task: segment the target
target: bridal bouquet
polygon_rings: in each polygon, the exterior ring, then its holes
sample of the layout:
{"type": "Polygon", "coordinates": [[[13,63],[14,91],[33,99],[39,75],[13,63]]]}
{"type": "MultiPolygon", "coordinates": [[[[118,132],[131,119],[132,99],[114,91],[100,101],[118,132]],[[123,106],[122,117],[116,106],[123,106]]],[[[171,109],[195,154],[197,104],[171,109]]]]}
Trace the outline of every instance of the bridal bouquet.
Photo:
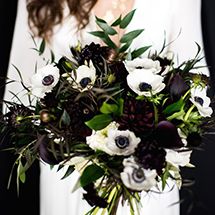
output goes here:
{"type": "MultiPolygon", "coordinates": [[[[112,25],[108,25],[104,20],[96,17],[96,22],[101,30],[90,33],[100,38],[104,42],[104,46],[93,43],[84,46],[80,43],[75,47],[71,47],[71,58],[63,57],[58,62],[48,61],[46,66],[37,70],[31,79],[31,86],[27,87],[22,83],[29,97],[29,106],[24,105],[20,102],[4,101],[8,109],[6,114],[2,114],[0,121],[1,141],[7,136],[10,140],[9,148],[13,149],[17,155],[16,163],[19,181],[25,182],[25,172],[38,157],[50,165],[58,165],[58,170],[64,167],[68,168],[63,178],[71,174],[74,170],[79,171],[80,177],[77,185],[85,190],[83,197],[93,208],[86,214],[94,214],[100,210],[104,213],[115,214],[119,204],[128,204],[132,215],[137,211],[140,204],[142,192],[148,192],[155,187],[162,192],[170,178],[180,187],[183,179],[180,175],[180,168],[186,166],[191,168],[190,157],[193,149],[200,145],[202,137],[212,114],[209,98],[206,93],[208,81],[206,76],[201,74],[201,67],[196,66],[201,59],[199,46],[195,57],[179,65],[174,62],[174,53],[164,53],[166,43],[160,52],[150,52],[150,46],[139,47],[136,51],[130,49],[131,42],[142,33],[142,29],[135,30],[122,35],[119,47],[111,40],[111,36],[117,34],[115,27],[125,29],[132,19],[134,11],[132,11],[124,17],[119,17],[112,25]],[[149,51],[147,57],[143,57],[143,53],[149,51]]],[[[45,44],[43,40],[38,50],[42,54],[45,44]]],[[[19,101],[18,95],[13,96],[19,101]]]]}

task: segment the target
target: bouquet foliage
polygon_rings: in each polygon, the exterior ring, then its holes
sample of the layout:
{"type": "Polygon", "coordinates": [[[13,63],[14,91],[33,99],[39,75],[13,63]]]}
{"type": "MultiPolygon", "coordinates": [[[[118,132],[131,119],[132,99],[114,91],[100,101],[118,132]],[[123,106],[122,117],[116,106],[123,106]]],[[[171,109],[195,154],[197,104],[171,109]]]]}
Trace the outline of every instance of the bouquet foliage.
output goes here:
{"type": "MultiPolygon", "coordinates": [[[[64,178],[71,174],[75,170],[80,172],[80,177],[77,184],[85,190],[83,197],[93,208],[87,214],[94,214],[100,209],[109,214],[115,214],[119,203],[128,204],[133,215],[141,200],[141,192],[149,192],[154,186],[162,192],[170,178],[180,187],[182,183],[180,168],[185,166],[192,167],[190,163],[190,156],[194,148],[199,146],[205,132],[206,124],[210,119],[212,112],[210,105],[210,100],[206,93],[208,78],[200,73],[201,67],[196,66],[201,59],[200,54],[201,50],[197,43],[197,55],[180,65],[176,65],[173,53],[165,53],[167,45],[164,43],[163,49],[159,52],[150,52],[150,46],[140,47],[134,51],[129,48],[133,40],[142,33],[143,29],[135,30],[124,34],[120,39],[120,46],[114,43],[110,37],[117,34],[115,27],[125,29],[132,19],[135,11],[131,11],[124,17],[119,17],[111,26],[104,20],[96,17],[96,22],[101,31],[90,32],[95,36],[100,38],[104,45],[92,43],[82,47],[81,42],[75,47],[71,47],[71,58],[63,57],[56,62],[52,52],[52,59],[48,61],[45,67],[38,69],[31,79],[31,86],[27,86],[21,81],[29,99],[29,105],[24,105],[18,96],[14,94],[15,101],[3,101],[8,109],[6,113],[1,115],[0,122],[1,139],[2,145],[5,138],[9,139],[7,144],[17,155],[16,166],[17,164],[18,181],[25,182],[25,173],[36,159],[41,159],[52,166],[58,164],[58,169],[67,168],[64,178]]],[[[45,47],[44,40],[37,49],[42,56],[45,47]]]]}

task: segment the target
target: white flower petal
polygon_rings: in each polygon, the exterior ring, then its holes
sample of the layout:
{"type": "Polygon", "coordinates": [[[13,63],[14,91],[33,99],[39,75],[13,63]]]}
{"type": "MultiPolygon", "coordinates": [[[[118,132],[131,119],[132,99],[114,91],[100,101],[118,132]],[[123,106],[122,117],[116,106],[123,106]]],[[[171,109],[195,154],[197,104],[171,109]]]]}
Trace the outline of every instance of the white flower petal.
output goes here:
{"type": "Polygon", "coordinates": [[[95,67],[94,67],[92,62],[90,60],[90,64],[89,67],[86,65],[82,65],[77,68],[75,72],[74,70],[71,74],[71,77],[73,81],[72,84],[73,88],[78,89],[82,90],[80,91],[86,90],[93,87],[94,84],[96,79],[96,71],[95,67]],[[83,88],[80,83],[84,78],[89,78],[90,80],[89,84],[85,87],[83,88]]]}
{"type": "Polygon", "coordinates": [[[134,133],[128,130],[123,131],[119,130],[115,130],[111,129],[108,131],[108,135],[107,148],[112,151],[113,154],[118,155],[122,155],[126,156],[132,154],[135,150],[135,149],[141,140],[140,138],[136,137],[134,133]],[[127,141],[128,145],[120,148],[121,147],[117,146],[116,139],[118,138],[125,138],[127,141]]]}
{"type": "Polygon", "coordinates": [[[60,77],[59,70],[58,68],[52,65],[48,65],[43,67],[39,69],[38,69],[37,73],[32,76],[31,79],[31,83],[32,91],[31,89],[32,94],[40,98],[44,97],[46,92],[51,92],[53,88],[58,82],[60,77]],[[53,82],[49,84],[51,85],[45,86],[43,83],[44,78],[48,76],[52,76],[53,78],[53,82]]]}
{"type": "Polygon", "coordinates": [[[158,93],[164,89],[165,88],[165,84],[163,82],[163,77],[159,75],[157,75],[150,71],[143,69],[137,69],[135,70],[127,76],[127,81],[128,85],[135,93],[139,95],[150,96],[158,93]],[[141,91],[139,86],[140,86],[141,83],[145,83],[150,85],[151,86],[151,90],[145,91],[141,91]]]}
{"type": "Polygon", "coordinates": [[[177,167],[182,166],[182,167],[188,165],[190,162],[190,158],[192,151],[193,150],[188,150],[185,148],[181,148],[180,150],[182,151],[177,151],[169,149],[166,149],[166,161],[177,167]]]}
{"type": "Polygon", "coordinates": [[[118,126],[119,126],[116,122],[112,122],[105,128],[101,130],[97,131],[93,131],[91,136],[86,137],[86,142],[90,147],[91,148],[96,151],[96,150],[100,150],[105,152],[106,153],[110,155],[114,155],[114,152],[110,150],[107,146],[108,138],[107,139],[108,133],[108,132],[110,129],[113,130],[117,130],[118,126]]]}
{"type": "Polygon", "coordinates": [[[135,161],[133,157],[130,157],[123,160],[124,169],[123,172],[122,171],[120,175],[123,183],[126,187],[131,189],[133,190],[140,191],[144,190],[145,191],[149,191],[152,187],[156,185],[157,181],[156,182],[156,177],[157,175],[156,170],[148,170],[144,169],[138,165],[135,161]],[[139,170],[140,172],[141,173],[138,177],[136,174],[139,170]],[[142,177],[140,177],[140,176],[142,173],[142,177]]]}
{"type": "Polygon", "coordinates": [[[156,61],[151,60],[153,59],[145,58],[135,58],[134,60],[130,61],[125,61],[124,64],[126,68],[129,73],[132,72],[138,68],[148,69],[152,71],[154,72],[152,73],[159,73],[161,71],[160,62],[156,60],[156,61]]]}
{"type": "Polygon", "coordinates": [[[191,89],[191,96],[190,100],[197,108],[201,116],[206,117],[210,117],[212,115],[213,111],[211,107],[209,107],[209,106],[211,102],[210,98],[207,95],[207,90],[206,86],[205,88],[200,87],[196,87],[191,89]],[[202,99],[202,103],[204,104],[200,104],[197,100],[196,102],[196,98],[198,98],[202,99]]]}

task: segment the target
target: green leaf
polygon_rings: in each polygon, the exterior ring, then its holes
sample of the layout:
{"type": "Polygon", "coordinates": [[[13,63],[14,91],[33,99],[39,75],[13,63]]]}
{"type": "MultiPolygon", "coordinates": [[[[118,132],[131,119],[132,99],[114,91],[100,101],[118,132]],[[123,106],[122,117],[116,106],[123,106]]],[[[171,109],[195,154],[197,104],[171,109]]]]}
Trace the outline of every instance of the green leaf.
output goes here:
{"type": "Polygon", "coordinates": [[[61,179],[61,180],[66,178],[70,175],[72,174],[75,169],[75,167],[73,166],[69,166],[66,172],[62,178],[61,179]]]}
{"type": "Polygon", "coordinates": [[[39,50],[39,55],[42,55],[44,53],[45,47],[46,44],[44,39],[43,39],[40,45],[39,50]]]}
{"type": "Polygon", "coordinates": [[[23,165],[22,164],[21,160],[19,160],[19,162],[17,170],[17,175],[22,183],[25,183],[26,178],[25,169],[23,165]]]}
{"type": "Polygon", "coordinates": [[[119,107],[115,104],[108,104],[107,102],[103,102],[103,103],[100,109],[100,112],[104,114],[108,114],[117,112],[118,108],[119,107]]]}
{"type": "Polygon", "coordinates": [[[133,40],[138,36],[145,30],[143,29],[137,29],[139,30],[134,30],[128,33],[125,34],[125,36],[124,34],[120,40],[121,43],[126,43],[132,40],[133,40]]]}
{"type": "Polygon", "coordinates": [[[82,187],[83,187],[91,183],[91,182],[95,182],[98,179],[104,175],[104,170],[102,168],[95,164],[93,164],[89,166],[85,168],[85,169],[82,174],[80,178],[80,183],[82,187]]]}
{"type": "Polygon", "coordinates": [[[117,115],[120,116],[123,114],[124,104],[124,99],[120,98],[119,100],[118,98],[118,110],[117,115]]]}
{"type": "Polygon", "coordinates": [[[170,106],[167,106],[163,112],[164,114],[169,115],[174,114],[172,113],[178,112],[182,109],[185,103],[183,99],[181,97],[181,99],[174,103],[169,105],[170,106]]]}
{"type": "Polygon", "coordinates": [[[121,21],[121,16],[120,14],[119,18],[118,18],[110,25],[114,27],[120,25],[121,21]]]}
{"type": "Polygon", "coordinates": [[[109,35],[113,35],[117,34],[117,31],[110,26],[108,25],[106,21],[97,17],[96,18],[96,22],[99,27],[107,34],[109,35]]]}
{"type": "Polygon", "coordinates": [[[185,117],[185,112],[183,109],[179,111],[174,113],[171,115],[167,117],[167,120],[171,121],[173,119],[183,120],[184,115],[185,117]]]}
{"type": "Polygon", "coordinates": [[[99,115],[94,116],[91,120],[90,120],[84,123],[88,126],[88,127],[94,130],[100,130],[104,128],[113,120],[111,116],[107,114],[101,114],[99,115]]]}
{"type": "Polygon", "coordinates": [[[91,34],[95,36],[100,38],[104,38],[105,37],[105,33],[102,31],[91,31],[93,32],[88,32],[91,34]]]}
{"type": "Polygon", "coordinates": [[[116,45],[109,37],[109,36],[102,31],[91,31],[93,32],[88,32],[91,34],[95,36],[100,38],[105,44],[114,49],[116,49],[117,46],[116,45]]]}
{"type": "Polygon", "coordinates": [[[169,171],[167,168],[164,173],[161,178],[162,178],[162,190],[164,190],[167,183],[167,180],[169,177],[170,176],[169,171]]]}
{"type": "Polygon", "coordinates": [[[133,40],[129,41],[124,45],[121,47],[120,46],[119,53],[125,52],[130,46],[132,42],[132,41],[133,40]]]}
{"type": "Polygon", "coordinates": [[[126,15],[121,21],[120,24],[120,28],[125,29],[131,21],[135,12],[135,9],[133,10],[126,15]]]}
{"type": "Polygon", "coordinates": [[[146,47],[142,47],[136,50],[135,50],[131,53],[132,57],[132,59],[139,57],[141,55],[148,50],[151,46],[144,46],[146,47]]]}
{"type": "Polygon", "coordinates": [[[71,120],[69,115],[67,111],[64,109],[64,111],[62,115],[59,124],[60,122],[60,128],[62,123],[63,123],[68,126],[69,125],[70,125],[71,120]]]}

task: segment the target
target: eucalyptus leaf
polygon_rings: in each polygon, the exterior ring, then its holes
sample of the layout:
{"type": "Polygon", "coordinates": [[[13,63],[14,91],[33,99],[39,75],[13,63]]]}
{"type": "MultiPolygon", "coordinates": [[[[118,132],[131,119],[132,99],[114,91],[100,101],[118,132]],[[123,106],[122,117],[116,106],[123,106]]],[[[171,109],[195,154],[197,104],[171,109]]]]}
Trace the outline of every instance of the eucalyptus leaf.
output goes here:
{"type": "Polygon", "coordinates": [[[96,18],[96,22],[99,27],[107,34],[109,35],[113,35],[117,34],[117,31],[110,26],[108,25],[106,21],[97,17],[96,18]]]}
{"type": "Polygon", "coordinates": [[[128,26],[132,19],[135,12],[135,9],[133,10],[126,15],[121,21],[120,24],[120,28],[124,29],[128,26]]]}
{"type": "Polygon", "coordinates": [[[146,47],[142,47],[133,51],[131,54],[132,55],[132,59],[136,58],[140,56],[150,48],[152,46],[144,46],[146,47]]]}
{"type": "Polygon", "coordinates": [[[88,127],[94,130],[100,130],[104,128],[113,120],[111,116],[107,114],[101,114],[99,115],[94,116],[91,120],[90,120],[84,123],[88,126],[88,127]]]}
{"type": "Polygon", "coordinates": [[[114,27],[120,25],[121,21],[121,15],[110,25],[114,27]]]}
{"type": "Polygon", "coordinates": [[[105,44],[114,49],[118,48],[117,47],[116,45],[110,38],[107,34],[104,33],[106,32],[100,31],[93,31],[89,33],[95,36],[100,38],[105,44]]]}
{"type": "Polygon", "coordinates": [[[121,47],[120,46],[119,53],[125,52],[130,46],[132,42],[132,41],[133,40],[129,41],[121,47]]]}
{"type": "Polygon", "coordinates": [[[91,34],[95,36],[100,38],[104,38],[105,37],[105,33],[102,31],[91,31],[93,32],[88,32],[91,34]]]}
{"type": "Polygon", "coordinates": [[[102,168],[95,164],[93,164],[88,166],[87,166],[83,172],[80,178],[80,183],[82,187],[83,187],[93,182],[95,182],[95,181],[103,176],[105,172],[104,171],[102,168]]]}
{"type": "Polygon", "coordinates": [[[121,39],[120,38],[120,43],[126,43],[133,40],[141,34],[144,30],[145,29],[137,29],[139,30],[134,30],[123,35],[121,39]]]}

